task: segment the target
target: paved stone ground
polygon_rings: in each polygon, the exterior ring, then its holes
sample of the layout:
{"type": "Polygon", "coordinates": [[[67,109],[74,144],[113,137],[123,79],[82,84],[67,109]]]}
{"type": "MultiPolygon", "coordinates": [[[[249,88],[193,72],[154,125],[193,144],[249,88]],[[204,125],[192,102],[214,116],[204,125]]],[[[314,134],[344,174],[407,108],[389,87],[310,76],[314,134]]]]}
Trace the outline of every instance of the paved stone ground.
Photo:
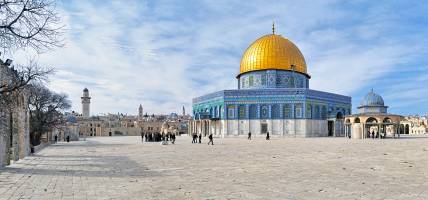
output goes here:
{"type": "Polygon", "coordinates": [[[141,143],[140,137],[103,137],[101,138],[90,138],[86,141],[56,144],[50,146],[33,156],[28,157],[6,168],[0,170],[0,199],[413,199],[428,199],[428,138],[411,138],[396,140],[350,140],[343,138],[273,138],[270,142],[259,138],[249,141],[243,138],[216,139],[214,147],[203,144],[190,144],[190,137],[178,137],[177,145],[161,145],[157,143],[141,143]]]}

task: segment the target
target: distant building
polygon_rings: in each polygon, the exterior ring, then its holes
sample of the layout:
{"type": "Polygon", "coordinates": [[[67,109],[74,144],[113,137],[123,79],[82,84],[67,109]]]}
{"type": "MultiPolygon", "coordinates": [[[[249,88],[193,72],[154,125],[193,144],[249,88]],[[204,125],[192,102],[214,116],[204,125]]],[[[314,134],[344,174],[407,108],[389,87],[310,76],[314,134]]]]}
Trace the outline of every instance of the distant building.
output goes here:
{"type": "Polygon", "coordinates": [[[91,97],[89,95],[89,91],[86,87],[83,91],[83,96],[81,97],[82,103],[82,116],[85,118],[89,118],[90,116],[90,101],[91,97]]]}
{"type": "Polygon", "coordinates": [[[428,118],[425,116],[405,116],[401,122],[401,129],[404,131],[402,131],[404,134],[415,135],[427,134],[428,132],[428,118]]]}
{"type": "Polygon", "coordinates": [[[403,116],[387,113],[387,106],[385,106],[383,98],[378,94],[374,93],[372,89],[365,97],[364,97],[360,104],[358,108],[358,114],[349,115],[345,116],[345,135],[350,136],[356,139],[361,139],[373,137],[372,133],[374,133],[374,137],[380,138],[380,136],[385,135],[385,137],[399,137],[399,135],[404,133],[400,128],[400,122],[403,116]]]}
{"type": "MultiPolygon", "coordinates": [[[[83,97],[82,98],[82,111],[87,112],[80,115],[76,113],[71,114],[67,119],[67,128],[63,133],[62,138],[69,134],[73,139],[76,135],[82,137],[107,136],[139,136],[146,133],[164,133],[187,134],[188,128],[188,123],[192,117],[188,115],[179,115],[175,113],[172,113],[168,115],[151,115],[143,114],[143,107],[141,104],[138,108],[138,115],[136,116],[120,114],[110,114],[98,116],[88,116],[89,110],[89,99],[90,99],[88,90],[85,88],[83,97]]],[[[185,113],[184,109],[182,113],[185,113]]]]}

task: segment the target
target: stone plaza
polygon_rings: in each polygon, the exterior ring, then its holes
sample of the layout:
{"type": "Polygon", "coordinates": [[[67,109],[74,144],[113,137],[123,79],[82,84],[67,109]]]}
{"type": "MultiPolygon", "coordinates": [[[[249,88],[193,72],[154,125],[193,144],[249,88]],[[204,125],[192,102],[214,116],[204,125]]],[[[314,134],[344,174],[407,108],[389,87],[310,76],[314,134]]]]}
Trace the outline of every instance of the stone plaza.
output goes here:
{"type": "Polygon", "coordinates": [[[344,138],[272,138],[269,142],[260,137],[249,140],[242,138],[214,138],[214,145],[209,147],[204,139],[202,144],[191,144],[191,138],[186,136],[178,137],[175,145],[161,145],[157,143],[141,143],[141,137],[126,136],[128,137],[98,137],[76,142],[55,144],[0,170],[0,199],[415,199],[428,199],[427,183],[428,165],[428,138],[420,137],[409,137],[397,139],[377,139],[351,140],[344,138]]]}

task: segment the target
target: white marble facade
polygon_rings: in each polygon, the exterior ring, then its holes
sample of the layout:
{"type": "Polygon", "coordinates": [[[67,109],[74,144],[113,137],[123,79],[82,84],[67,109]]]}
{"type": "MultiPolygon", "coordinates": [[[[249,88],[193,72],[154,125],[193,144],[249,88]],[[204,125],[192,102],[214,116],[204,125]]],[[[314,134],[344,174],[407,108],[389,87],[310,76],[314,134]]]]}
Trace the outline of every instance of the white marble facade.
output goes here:
{"type": "Polygon", "coordinates": [[[340,121],[335,121],[332,135],[329,135],[328,126],[328,120],[302,119],[269,119],[265,120],[253,119],[246,119],[242,120],[197,120],[191,122],[191,131],[188,133],[201,133],[205,136],[211,134],[217,137],[247,137],[249,132],[255,137],[265,137],[268,131],[272,137],[316,137],[339,136],[343,136],[343,123],[340,121]]]}

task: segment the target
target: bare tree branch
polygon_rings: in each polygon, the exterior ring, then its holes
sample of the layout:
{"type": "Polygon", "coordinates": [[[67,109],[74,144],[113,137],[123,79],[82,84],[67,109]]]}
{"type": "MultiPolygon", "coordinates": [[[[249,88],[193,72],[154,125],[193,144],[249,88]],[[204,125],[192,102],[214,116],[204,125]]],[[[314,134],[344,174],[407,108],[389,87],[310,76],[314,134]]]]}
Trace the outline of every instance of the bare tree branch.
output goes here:
{"type": "Polygon", "coordinates": [[[55,0],[4,0],[0,2],[0,47],[6,49],[16,49],[30,47],[34,49],[38,52],[42,52],[57,47],[63,46],[62,31],[64,27],[61,23],[60,18],[55,10],[55,0]]]}
{"type": "MultiPolygon", "coordinates": [[[[44,68],[38,65],[34,60],[30,60],[27,65],[17,65],[17,69],[13,68],[7,71],[9,71],[8,77],[9,81],[4,82],[0,82],[0,95],[13,92],[21,89],[31,83],[42,82],[47,80],[47,76],[53,73],[55,71],[51,68],[44,68]]],[[[5,71],[6,74],[6,70],[0,70],[1,71],[5,71]]],[[[0,67],[6,67],[5,65],[0,67]]]]}

